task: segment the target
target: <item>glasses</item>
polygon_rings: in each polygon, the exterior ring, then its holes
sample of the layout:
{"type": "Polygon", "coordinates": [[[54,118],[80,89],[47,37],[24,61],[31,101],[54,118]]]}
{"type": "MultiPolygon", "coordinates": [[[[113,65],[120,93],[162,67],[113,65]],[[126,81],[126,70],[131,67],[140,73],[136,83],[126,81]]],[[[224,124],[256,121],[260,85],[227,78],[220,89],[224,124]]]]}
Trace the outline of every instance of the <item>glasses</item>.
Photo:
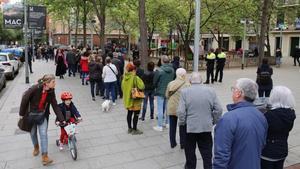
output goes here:
{"type": "Polygon", "coordinates": [[[238,91],[242,92],[243,91],[238,88],[233,86],[232,85],[231,90],[232,92],[237,91],[238,91]]]}

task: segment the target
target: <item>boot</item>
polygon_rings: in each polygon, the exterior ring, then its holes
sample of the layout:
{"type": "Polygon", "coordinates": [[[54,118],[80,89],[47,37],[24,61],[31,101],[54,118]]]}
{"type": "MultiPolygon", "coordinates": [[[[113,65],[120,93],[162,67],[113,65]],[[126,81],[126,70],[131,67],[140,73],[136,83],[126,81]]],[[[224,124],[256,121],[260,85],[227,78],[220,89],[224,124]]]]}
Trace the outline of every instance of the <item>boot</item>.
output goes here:
{"type": "Polygon", "coordinates": [[[34,147],[33,154],[33,156],[37,156],[39,153],[39,145],[37,143],[34,147]]]}
{"type": "Polygon", "coordinates": [[[50,164],[54,161],[48,157],[47,153],[43,153],[42,156],[42,162],[44,166],[47,165],[48,165],[50,164]]]}

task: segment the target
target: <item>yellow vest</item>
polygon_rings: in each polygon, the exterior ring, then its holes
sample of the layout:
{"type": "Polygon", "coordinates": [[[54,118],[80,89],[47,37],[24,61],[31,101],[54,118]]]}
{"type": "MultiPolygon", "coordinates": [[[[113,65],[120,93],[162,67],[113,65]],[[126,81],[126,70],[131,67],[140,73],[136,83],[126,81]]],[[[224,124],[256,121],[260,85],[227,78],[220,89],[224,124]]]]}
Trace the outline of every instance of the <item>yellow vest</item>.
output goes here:
{"type": "Polygon", "coordinates": [[[207,55],[207,59],[212,60],[216,58],[216,55],[213,53],[207,55]]]}
{"type": "Polygon", "coordinates": [[[223,58],[226,58],[226,54],[223,52],[222,52],[216,56],[221,59],[223,58]]]}

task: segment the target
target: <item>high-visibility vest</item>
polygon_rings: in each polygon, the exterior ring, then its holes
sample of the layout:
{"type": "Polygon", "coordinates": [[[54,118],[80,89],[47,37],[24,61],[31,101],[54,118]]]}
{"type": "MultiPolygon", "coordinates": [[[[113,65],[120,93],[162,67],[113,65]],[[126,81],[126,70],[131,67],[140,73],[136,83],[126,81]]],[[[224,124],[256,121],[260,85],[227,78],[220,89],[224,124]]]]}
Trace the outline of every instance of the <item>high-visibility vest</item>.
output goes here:
{"type": "Polygon", "coordinates": [[[221,59],[224,58],[226,58],[226,54],[223,52],[220,53],[216,56],[221,59]]]}
{"type": "Polygon", "coordinates": [[[213,53],[211,53],[207,55],[207,59],[212,60],[216,58],[216,55],[213,53]]]}

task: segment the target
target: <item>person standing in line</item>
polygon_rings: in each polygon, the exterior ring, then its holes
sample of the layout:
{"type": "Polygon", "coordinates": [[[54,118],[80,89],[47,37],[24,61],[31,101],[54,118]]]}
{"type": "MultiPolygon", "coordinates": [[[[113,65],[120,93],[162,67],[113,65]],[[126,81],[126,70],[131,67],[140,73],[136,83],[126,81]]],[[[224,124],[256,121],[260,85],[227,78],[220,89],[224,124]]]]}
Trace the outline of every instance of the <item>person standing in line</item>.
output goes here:
{"type": "Polygon", "coordinates": [[[211,134],[213,125],[217,123],[222,114],[222,107],[214,89],[206,86],[202,85],[202,80],[200,74],[197,72],[193,72],[190,78],[191,87],[185,88],[181,90],[181,94],[179,104],[177,111],[180,126],[186,126],[186,141],[184,149],[185,149],[185,156],[186,158],[185,169],[196,169],[197,160],[195,152],[197,144],[203,160],[203,169],[212,169],[212,149],[213,145],[212,138],[212,134],[211,134]]]}
{"type": "Polygon", "coordinates": [[[81,71],[82,85],[84,85],[84,84],[88,85],[87,77],[89,72],[88,65],[89,53],[87,52],[86,51],[82,57],[81,55],[80,63],[81,71]]]}
{"type": "Polygon", "coordinates": [[[216,63],[217,63],[215,75],[215,77],[214,81],[218,82],[222,83],[223,75],[223,71],[226,61],[226,56],[225,52],[221,49],[219,48],[217,51],[216,63]],[[218,75],[220,72],[220,76],[219,81],[218,80],[218,75]]]}
{"type": "Polygon", "coordinates": [[[121,87],[121,79],[123,74],[121,74],[122,64],[122,63],[118,58],[118,53],[116,52],[113,53],[113,58],[111,62],[116,66],[118,72],[116,86],[115,93],[116,91],[116,98],[119,94],[120,99],[121,98],[123,97],[121,87]]]}
{"type": "Polygon", "coordinates": [[[96,93],[99,93],[99,91],[102,87],[102,74],[103,66],[98,57],[96,57],[95,60],[91,60],[91,62],[89,64],[89,74],[90,86],[91,90],[92,100],[95,101],[95,85],[96,87],[96,93]]]}
{"type": "Polygon", "coordinates": [[[106,57],[106,65],[103,67],[102,76],[104,83],[106,95],[105,94],[105,99],[109,100],[111,94],[112,98],[113,105],[116,105],[115,101],[116,99],[115,91],[117,79],[118,72],[116,67],[115,65],[111,63],[111,59],[110,57],[106,57]]]}
{"type": "Polygon", "coordinates": [[[74,50],[76,49],[72,49],[67,53],[66,58],[66,59],[68,66],[68,72],[69,78],[73,73],[74,78],[75,77],[76,67],[76,57],[75,52],[74,50]]]}
{"type": "Polygon", "coordinates": [[[262,65],[257,69],[257,79],[256,81],[258,85],[258,93],[260,98],[269,97],[270,95],[270,93],[273,87],[273,82],[271,77],[273,73],[273,70],[268,63],[268,59],[266,58],[265,57],[262,61],[262,65]]]}
{"type": "Polygon", "coordinates": [[[289,132],[292,130],[296,116],[294,108],[295,108],[295,100],[291,90],[284,86],[275,86],[271,93],[270,97],[269,102],[272,108],[264,114],[267,120],[269,126],[268,131],[266,144],[262,152],[261,159],[261,169],[283,169],[284,165],[284,161],[288,154],[288,142],[289,132]]]}
{"type": "Polygon", "coordinates": [[[174,78],[174,70],[172,64],[170,64],[170,61],[168,56],[164,55],[163,57],[162,55],[162,66],[158,68],[158,69],[155,73],[153,82],[155,87],[155,94],[157,97],[157,104],[158,118],[158,122],[157,126],[154,126],[153,129],[157,131],[163,131],[163,125],[165,125],[167,129],[168,127],[168,118],[166,115],[165,111],[167,108],[167,100],[165,96],[165,94],[167,87],[168,83],[172,81],[174,78]]]}
{"type": "MultiPolygon", "coordinates": [[[[170,144],[171,148],[175,148],[177,146],[176,139],[176,132],[177,126],[178,116],[176,112],[179,104],[180,94],[181,96],[181,90],[185,88],[190,86],[190,85],[186,80],[186,74],[187,74],[186,70],[182,68],[178,68],[176,71],[176,79],[170,82],[167,87],[166,92],[166,98],[168,99],[167,112],[169,116],[169,124],[170,122],[169,130],[169,134],[170,144]]],[[[184,126],[180,125],[179,127],[180,145],[181,149],[183,149],[185,145],[186,129],[184,126]]]]}
{"type": "Polygon", "coordinates": [[[141,65],[141,61],[138,59],[137,59],[133,61],[134,66],[135,64],[136,70],[136,75],[140,77],[141,78],[142,78],[144,74],[144,70],[140,67],[141,65]]]}
{"type": "Polygon", "coordinates": [[[64,74],[66,73],[67,65],[65,63],[64,55],[64,51],[62,49],[58,49],[56,57],[56,76],[58,76],[61,78],[59,79],[64,79],[64,74]]]}
{"type": "Polygon", "coordinates": [[[276,51],[276,66],[279,68],[281,64],[282,53],[280,48],[277,48],[276,51]]]}
{"type": "Polygon", "coordinates": [[[211,77],[211,82],[213,85],[214,81],[214,67],[216,56],[214,53],[214,49],[210,49],[210,50],[207,55],[205,59],[206,61],[207,70],[206,71],[206,76],[207,78],[205,83],[203,84],[208,84],[210,83],[209,81],[211,77]]]}
{"type": "Polygon", "coordinates": [[[294,57],[293,55],[294,59],[294,66],[296,66],[296,61],[300,67],[300,60],[299,62],[300,54],[300,50],[299,46],[296,46],[295,48],[294,57]]]}
{"type": "Polygon", "coordinates": [[[142,99],[132,99],[131,94],[132,88],[136,87],[139,90],[143,90],[145,86],[143,82],[135,73],[136,68],[135,67],[132,63],[127,63],[126,68],[127,72],[125,74],[122,82],[123,98],[124,105],[127,110],[128,110],[127,114],[128,134],[137,135],[143,134],[143,132],[137,128],[138,119],[141,108],[142,99]]]}
{"type": "Polygon", "coordinates": [[[140,119],[143,121],[145,120],[145,116],[147,109],[148,100],[149,100],[150,108],[150,119],[154,119],[154,90],[155,88],[153,82],[154,75],[154,71],[155,63],[153,62],[149,62],[147,65],[147,70],[144,74],[142,79],[145,85],[145,89],[144,94],[145,92],[145,97],[143,102],[143,106],[142,115],[140,119]]]}
{"type": "Polygon", "coordinates": [[[33,156],[37,156],[40,152],[40,147],[38,142],[37,131],[39,131],[42,156],[42,165],[49,165],[54,161],[48,157],[48,133],[47,135],[50,111],[49,108],[51,103],[51,105],[59,121],[63,124],[65,123],[64,117],[57,103],[55,92],[55,76],[51,74],[45,74],[42,78],[38,80],[38,84],[36,84],[31,87],[23,94],[20,106],[19,114],[20,118],[28,118],[30,112],[44,113],[44,118],[41,124],[30,124],[26,119],[27,126],[31,126],[31,130],[30,132],[31,138],[34,148],[33,152],[33,156]]]}
{"type": "Polygon", "coordinates": [[[231,86],[233,104],[227,105],[228,112],[224,114],[215,127],[214,142],[214,150],[213,169],[260,169],[260,157],[266,140],[268,125],[267,121],[262,112],[257,109],[253,103],[257,96],[258,85],[253,80],[246,78],[239,78],[236,82],[232,88],[231,86]]]}

